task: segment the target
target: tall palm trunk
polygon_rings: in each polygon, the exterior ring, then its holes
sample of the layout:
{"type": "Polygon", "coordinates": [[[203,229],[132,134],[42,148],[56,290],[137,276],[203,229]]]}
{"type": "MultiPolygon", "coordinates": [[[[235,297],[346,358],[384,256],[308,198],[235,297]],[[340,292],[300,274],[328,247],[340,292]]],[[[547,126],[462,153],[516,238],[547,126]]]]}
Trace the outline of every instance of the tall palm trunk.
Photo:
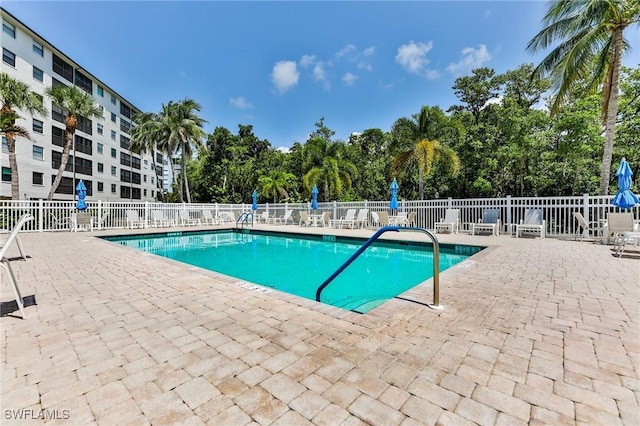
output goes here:
{"type": "MultiPolygon", "coordinates": [[[[187,178],[186,163],[186,157],[184,147],[182,151],[181,164],[181,170],[182,178],[183,182],[182,183],[184,187],[186,199],[187,203],[191,203],[191,199],[189,187],[187,178]]],[[[185,144],[188,142],[183,140],[183,144],[185,144]]]]}
{"type": "Polygon", "coordinates": [[[424,169],[421,167],[419,167],[419,182],[418,180],[419,188],[419,200],[424,200],[424,169]]]}
{"type": "Polygon", "coordinates": [[[12,133],[6,133],[7,142],[8,148],[9,161],[11,172],[11,195],[13,200],[19,200],[19,179],[17,162],[15,148],[15,135],[12,133]]]}
{"type": "MultiPolygon", "coordinates": [[[[69,160],[69,156],[73,141],[75,131],[77,124],[77,118],[73,115],[69,115],[65,120],[66,127],[65,142],[61,158],[61,162],[55,179],[54,180],[47,198],[50,201],[53,197],[63,177],[63,173],[69,160]]],[[[71,191],[75,191],[74,187],[71,191]]]]}
{"type": "Polygon", "coordinates": [[[601,177],[599,191],[599,195],[608,195],[615,131],[615,127],[618,109],[619,97],[619,90],[620,74],[622,63],[623,28],[618,26],[615,31],[614,51],[607,83],[609,88],[608,93],[608,97],[605,101],[607,106],[606,111],[605,132],[606,138],[602,160],[601,177]]]}

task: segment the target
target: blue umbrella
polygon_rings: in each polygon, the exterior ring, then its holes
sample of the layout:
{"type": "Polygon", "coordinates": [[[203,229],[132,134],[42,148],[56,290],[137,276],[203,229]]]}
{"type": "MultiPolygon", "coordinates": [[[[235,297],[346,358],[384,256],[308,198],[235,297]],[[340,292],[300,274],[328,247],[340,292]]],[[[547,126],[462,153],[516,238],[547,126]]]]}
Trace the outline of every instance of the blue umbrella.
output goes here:
{"type": "Polygon", "coordinates": [[[318,190],[316,185],[315,184],[312,190],[312,194],[311,209],[316,210],[318,209],[318,205],[317,200],[318,190]]]}
{"type": "Polygon", "coordinates": [[[77,185],[76,188],[76,192],[78,196],[77,207],[78,211],[83,211],[87,209],[87,205],[85,201],[86,196],[87,194],[87,190],[83,180],[80,180],[77,185]]]}
{"type": "Polygon", "coordinates": [[[257,202],[258,194],[256,190],[254,190],[252,194],[252,210],[257,210],[258,206],[257,207],[257,202]]]}
{"type": "Polygon", "coordinates": [[[391,192],[391,196],[390,207],[393,211],[394,210],[398,209],[397,190],[398,192],[399,187],[395,177],[390,186],[391,192]]]}
{"type": "Polygon", "coordinates": [[[623,158],[616,173],[619,181],[619,188],[618,192],[612,200],[611,204],[622,209],[626,209],[634,207],[639,201],[637,196],[631,192],[632,172],[628,162],[623,158]]]}

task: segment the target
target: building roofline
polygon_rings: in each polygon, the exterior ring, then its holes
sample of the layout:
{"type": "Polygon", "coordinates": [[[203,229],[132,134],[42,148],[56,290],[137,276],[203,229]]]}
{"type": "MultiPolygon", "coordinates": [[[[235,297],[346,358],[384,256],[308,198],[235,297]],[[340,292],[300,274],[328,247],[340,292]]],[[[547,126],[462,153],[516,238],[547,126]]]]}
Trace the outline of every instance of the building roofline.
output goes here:
{"type": "Polygon", "coordinates": [[[0,5],[0,11],[3,18],[8,17],[10,21],[13,21],[17,24],[22,27],[23,30],[31,35],[36,37],[44,43],[51,51],[62,57],[74,66],[74,73],[76,69],[81,70],[83,74],[88,74],[93,81],[103,87],[108,88],[115,95],[132,107],[136,111],[141,111],[138,107],[117,92],[110,86],[106,84],[91,73],[87,69],[76,62],[31,28],[10,12],[4,7],[0,5]]]}

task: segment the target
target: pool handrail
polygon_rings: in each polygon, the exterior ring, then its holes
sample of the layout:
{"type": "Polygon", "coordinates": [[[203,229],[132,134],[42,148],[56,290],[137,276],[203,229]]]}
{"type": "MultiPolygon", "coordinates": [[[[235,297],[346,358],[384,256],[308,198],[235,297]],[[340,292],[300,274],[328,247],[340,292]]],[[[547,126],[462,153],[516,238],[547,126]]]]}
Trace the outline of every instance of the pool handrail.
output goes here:
{"type": "Polygon", "coordinates": [[[320,302],[320,297],[323,290],[358,257],[383,234],[390,231],[400,232],[411,231],[416,231],[425,233],[429,236],[433,243],[434,256],[433,257],[433,304],[427,305],[430,309],[441,310],[444,308],[439,304],[439,243],[436,236],[430,231],[424,228],[412,227],[386,226],[381,228],[375,233],[348,259],[317,288],[316,293],[316,301],[320,302]]]}
{"type": "Polygon", "coordinates": [[[238,228],[238,224],[241,223],[242,225],[243,230],[244,228],[244,224],[249,222],[248,221],[251,216],[251,222],[253,222],[253,213],[249,212],[242,212],[236,221],[236,228],[238,228]]]}

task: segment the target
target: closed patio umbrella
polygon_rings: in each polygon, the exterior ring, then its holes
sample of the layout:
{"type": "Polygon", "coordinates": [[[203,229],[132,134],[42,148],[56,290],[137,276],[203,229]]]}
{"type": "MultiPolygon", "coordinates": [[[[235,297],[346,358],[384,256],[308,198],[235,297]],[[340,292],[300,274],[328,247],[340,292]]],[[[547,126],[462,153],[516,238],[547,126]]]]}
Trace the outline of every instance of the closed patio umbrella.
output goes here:
{"type": "Polygon", "coordinates": [[[394,211],[398,209],[398,205],[397,194],[399,187],[397,182],[395,178],[394,178],[390,186],[391,192],[391,198],[390,205],[389,205],[391,210],[394,211]]]}
{"type": "Polygon", "coordinates": [[[612,200],[611,204],[622,209],[626,209],[634,207],[639,201],[637,196],[631,192],[632,176],[633,173],[627,161],[623,158],[616,173],[619,183],[619,188],[618,192],[612,200]]]}
{"type": "Polygon", "coordinates": [[[318,190],[316,185],[314,185],[314,187],[312,189],[312,194],[311,209],[316,210],[318,209],[318,205],[317,200],[318,190]]]}
{"type": "Polygon", "coordinates": [[[77,206],[77,210],[82,211],[86,210],[87,209],[87,205],[85,201],[85,199],[87,194],[87,190],[83,180],[80,180],[77,185],[76,188],[76,192],[78,197],[77,206]]]}
{"type": "Polygon", "coordinates": [[[258,206],[257,207],[257,202],[258,194],[256,190],[254,190],[252,194],[252,209],[253,211],[257,210],[258,206]]]}

